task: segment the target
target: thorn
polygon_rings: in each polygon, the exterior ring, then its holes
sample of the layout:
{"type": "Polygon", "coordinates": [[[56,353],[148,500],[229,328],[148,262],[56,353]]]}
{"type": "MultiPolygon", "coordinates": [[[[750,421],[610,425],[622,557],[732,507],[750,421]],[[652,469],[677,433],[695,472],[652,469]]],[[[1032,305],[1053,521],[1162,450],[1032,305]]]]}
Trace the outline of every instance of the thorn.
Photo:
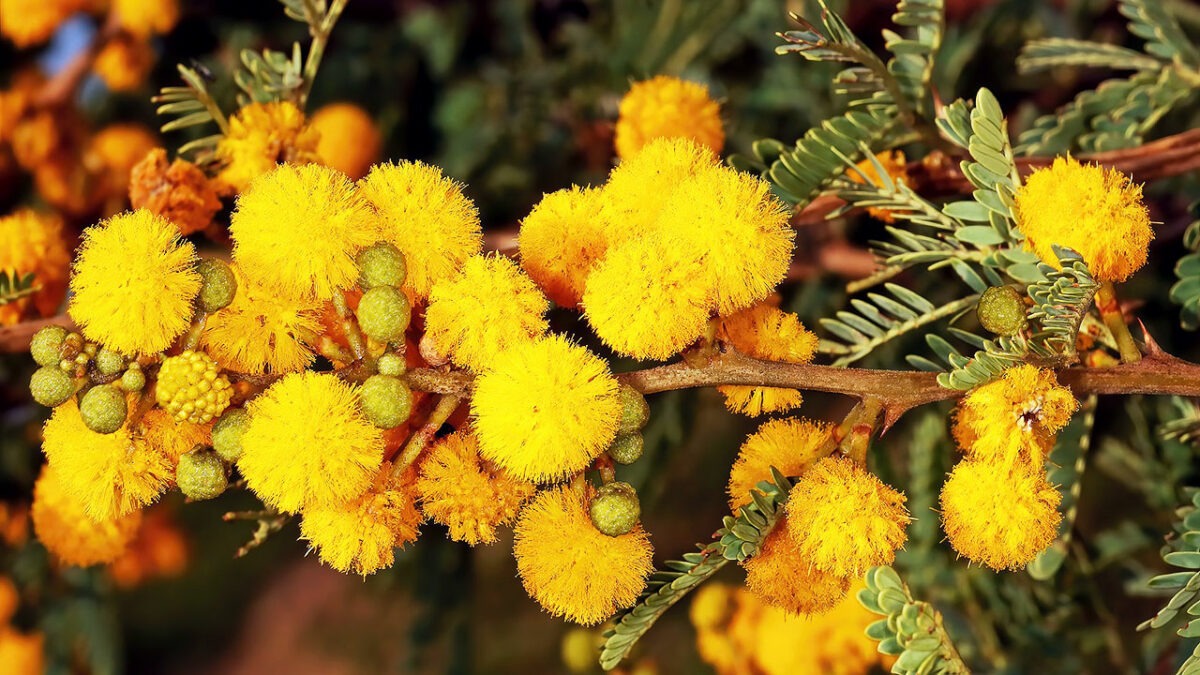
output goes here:
{"type": "Polygon", "coordinates": [[[1143,336],[1143,340],[1145,348],[1145,357],[1162,360],[1165,357],[1171,356],[1166,353],[1148,331],[1141,319],[1137,320],[1143,336]]]}

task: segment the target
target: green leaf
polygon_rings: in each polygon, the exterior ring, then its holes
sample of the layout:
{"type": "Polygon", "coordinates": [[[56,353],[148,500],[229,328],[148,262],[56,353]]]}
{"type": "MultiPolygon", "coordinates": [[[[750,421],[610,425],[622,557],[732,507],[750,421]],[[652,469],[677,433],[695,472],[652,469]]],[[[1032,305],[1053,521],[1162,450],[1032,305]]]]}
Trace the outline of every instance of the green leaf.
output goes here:
{"type": "Polygon", "coordinates": [[[1063,66],[1080,66],[1101,67],[1119,70],[1146,70],[1157,71],[1163,67],[1163,61],[1120,46],[1074,39],[1048,38],[1033,41],[1026,43],[1017,59],[1018,70],[1023,73],[1031,73],[1063,66]]]}

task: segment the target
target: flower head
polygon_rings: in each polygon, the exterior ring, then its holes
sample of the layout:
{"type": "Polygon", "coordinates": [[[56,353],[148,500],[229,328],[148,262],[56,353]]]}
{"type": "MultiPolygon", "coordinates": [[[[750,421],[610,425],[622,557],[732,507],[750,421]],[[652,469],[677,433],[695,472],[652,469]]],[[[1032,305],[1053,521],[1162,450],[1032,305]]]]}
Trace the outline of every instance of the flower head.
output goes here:
{"type": "Polygon", "coordinates": [[[373,212],[357,194],[353,183],[334,169],[312,164],[303,166],[283,165],[257,179],[239,198],[231,219],[230,232],[234,241],[233,260],[268,288],[281,294],[309,298],[326,298],[356,282],[359,277],[354,255],[378,239],[373,212]]]}
{"type": "Polygon", "coordinates": [[[54,33],[58,26],[72,14],[84,8],[85,4],[82,0],[4,0],[0,5],[0,33],[9,39],[18,48],[29,47],[45,41],[54,33]]]}
{"type": "Polygon", "coordinates": [[[168,164],[166,151],[159,147],[146,155],[132,168],[130,176],[130,202],[134,209],[146,209],[165,218],[179,228],[180,234],[187,235],[205,229],[222,205],[211,182],[195,164],[179,158],[168,164]]]}
{"type": "Polygon", "coordinates": [[[743,563],[747,573],[746,586],[768,604],[781,608],[793,614],[805,615],[822,613],[832,608],[845,596],[850,583],[850,578],[818,569],[810,564],[800,551],[800,546],[784,522],[778,524],[763,542],[760,551],[743,563]]]}
{"type": "Polygon", "coordinates": [[[145,413],[137,424],[133,434],[135,439],[140,438],[146,446],[175,463],[182,454],[192,451],[198,446],[207,446],[211,444],[211,425],[203,425],[185,421],[176,421],[170,413],[160,408],[153,408],[145,413]]]}
{"type": "Polygon", "coordinates": [[[311,118],[311,127],[320,133],[316,151],[321,163],[334,168],[355,180],[362,178],[379,158],[383,142],[380,132],[371,116],[359,106],[349,103],[332,103],[319,108],[311,118]]]}
{"type": "Polygon", "coordinates": [[[16,277],[22,277],[30,273],[35,275],[35,284],[41,288],[30,297],[0,306],[0,326],[15,323],[31,312],[41,316],[48,316],[55,313],[65,297],[70,263],[70,255],[63,232],[63,221],[56,216],[37,212],[30,209],[21,209],[0,218],[0,271],[16,277]]]}
{"type": "Polygon", "coordinates": [[[179,17],[179,8],[176,0],[112,0],[112,11],[121,27],[133,34],[143,38],[156,34],[165,34],[174,27],[179,17]]]}
{"type": "Polygon", "coordinates": [[[284,373],[299,371],[312,363],[314,356],[303,340],[304,335],[319,332],[321,306],[315,301],[272,292],[255,279],[248,277],[236,263],[233,268],[238,287],[231,304],[208,317],[200,345],[223,366],[237,372],[259,374],[267,372],[284,373]]]}
{"type": "Polygon", "coordinates": [[[754,663],[764,675],[790,675],[798,673],[821,673],[825,675],[861,675],[872,672],[889,672],[893,657],[878,652],[876,642],[866,635],[866,628],[878,618],[858,602],[856,592],[848,592],[828,611],[817,615],[797,616],[780,607],[765,607],[759,616],[753,635],[754,645],[748,651],[753,654],[754,663]]]}
{"type": "Polygon", "coordinates": [[[129,188],[132,168],[157,147],[158,140],[155,134],[147,128],[139,124],[112,124],[103,128],[90,138],[83,159],[91,172],[100,175],[104,193],[115,202],[123,205],[129,188]]]}
{"type": "Polygon", "coordinates": [[[522,582],[529,595],[550,613],[584,625],[598,624],[619,609],[632,605],[644,588],[652,567],[653,550],[647,535],[639,524],[629,533],[616,537],[610,537],[599,532],[592,524],[582,496],[566,487],[544,489],[522,510],[515,527],[514,555],[522,582]]]}
{"type": "Polygon", "coordinates": [[[549,303],[533,282],[508,257],[494,256],[473,256],[463,265],[461,273],[447,277],[435,284],[430,292],[425,324],[426,336],[439,352],[443,352],[456,364],[478,371],[495,362],[507,349],[528,342],[544,333],[549,328],[543,314],[549,309],[549,303]]]}
{"type": "Polygon", "coordinates": [[[1085,165],[1070,157],[1057,157],[1051,166],[1034,171],[1015,195],[1015,213],[1018,226],[1035,252],[1048,264],[1059,267],[1060,263],[1052,248],[1055,244],[1073,249],[1084,258],[1093,276],[1101,281],[1124,281],[1146,263],[1149,243],[1154,237],[1146,207],[1142,201],[1142,189],[1121,172],[1096,165],[1085,165]]]}
{"type": "Polygon", "coordinates": [[[624,159],[634,155],[649,142],[658,138],[689,138],[706,147],[714,153],[720,153],[725,141],[718,103],[709,97],[707,86],[668,76],[661,75],[648,80],[635,83],[621,100],[615,134],[615,142],[618,156],[624,159]]]}
{"type": "Polygon", "coordinates": [[[291,102],[252,103],[242,108],[229,119],[229,131],[217,145],[215,156],[225,164],[216,179],[224,192],[232,193],[244,191],[255,178],[272,170],[280,163],[305,164],[318,161],[317,153],[318,133],[307,125],[303,112],[291,102]]]}
{"type": "Polygon", "coordinates": [[[251,489],[268,504],[288,513],[310,508],[333,507],[358,497],[371,486],[382,461],[383,442],[379,431],[360,415],[355,389],[333,375],[304,372],[285,376],[248,404],[250,420],[242,439],[243,453],[238,462],[238,467],[251,489]]]}
{"type": "Polygon", "coordinates": [[[621,406],[617,382],[602,359],[564,337],[553,335],[512,348],[477,378],[471,404],[481,455],[517,477],[538,482],[550,482],[582,470],[612,442],[620,420],[621,406]]]}
{"type": "Polygon", "coordinates": [[[0,662],[6,665],[6,672],[12,675],[43,675],[46,671],[45,664],[46,658],[45,637],[43,633],[39,631],[24,633],[14,627],[6,625],[0,627],[0,662]]]}
{"type": "Polygon", "coordinates": [[[137,532],[141,519],[141,512],[136,510],[124,515],[94,520],[85,511],[85,506],[70,485],[62,479],[61,473],[56,467],[46,465],[35,485],[32,512],[34,531],[37,537],[55,557],[67,565],[86,566],[112,561],[120,555],[137,532]]]}
{"type": "Polygon", "coordinates": [[[987,462],[969,459],[958,463],[943,487],[941,501],[943,527],[951,544],[959,554],[997,570],[1022,568],[1055,540],[1061,518],[1058,508],[1062,494],[1047,482],[1042,465],[1032,466],[1020,463],[1006,469],[987,462]]]}
{"type": "Polygon", "coordinates": [[[434,283],[451,276],[470,258],[481,251],[482,243],[478,210],[470,199],[464,195],[462,185],[443,175],[440,168],[416,162],[376,165],[359,184],[362,195],[375,209],[379,217],[382,238],[396,246],[405,256],[407,271],[403,289],[413,303],[417,304],[427,298],[434,283]]]}
{"type": "Polygon", "coordinates": [[[904,505],[905,497],[882,482],[858,463],[845,457],[833,456],[818,461],[805,472],[790,494],[786,506],[788,530],[796,542],[798,552],[816,568],[842,577],[859,576],[872,566],[890,564],[906,539],[905,528],[911,519],[904,505]]]}
{"type": "Polygon", "coordinates": [[[556,304],[569,308],[575,308],[582,299],[588,274],[594,265],[605,253],[609,244],[604,223],[598,214],[602,202],[600,189],[574,187],[544,195],[542,199],[521,222],[519,240],[522,267],[556,304]]]}
{"type": "MultiPolygon", "coordinates": [[[[893,150],[876,154],[875,159],[883,169],[885,173],[892,181],[903,180],[907,179],[905,156],[903,152],[898,150],[893,150]]],[[[856,164],[857,171],[847,170],[845,176],[855,183],[864,184],[863,175],[868,183],[882,188],[883,182],[874,164],[868,158],[856,164]]],[[[894,217],[889,210],[870,206],[867,210],[870,215],[886,223],[894,223],[894,217]]]]}
{"type": "Polygon", "coordinates": [[[954,435],[963,451],[976,460],[1011,465],[1018,461],[1027,461],[1032,466],[1041,466],[1046,452],[1052,447],[1055,434],[1067,424],[1079,404],[1069,390],[1058,385],[1053,371],[1039,369],[1027,363],[1007,369],[1001,378],[972,390],[961,402],[954,422],[954,435]]]}
{"type": "Polygon", "coordinates": [[[766,422],[743,443],[731,470],[728,487],[730,509],[735,512],[741,507],[751,502],[751,490],[761,481],[771,481],[771,467],[790,477],[800,476],[822,456],[821,452],[830,438],[832,427],[825,423],[795,418],[785,418],[766,422]]]}
{"type": "Polygon", "coordinates": [[[107,41],[97,55],[92,69],[104,82],[108,89],[114,92],[132,92],[142,86],[154,65],[155,56],[154,51],[149,41],[127,34],[120,34],[107,41]]]}
{"type": "Polygon", "coordinates": [[[685,180],[701,172],[718,166],[718,158],[711,150],[689,139],[677,138],[665,138],[652,141],[634,155],[623,159],[611,173],[600,195],[600,216],[609,234],[610,241],[625,241],[644,236],[652,227],[663,209],[666,198],[685,180]]]}
{"type": "Polygon", "coordinates": [[[196,259],[194,245],[178,238],[178,230],[168,221],[145,210],[117,215],[85,231],[75,263],[69,312],[87,338],[127,355],[158,352],[168,347],[189,325],[193,310],[192,302],[200,287],[200,277],[194,268],[196,259]]]}
{"type": "MultiPolygon", "coordinates": [[[[815,354],[818,340],[814,333],[806,329],[795,314],[784,312],[764,302],[721,319],[717,334],[719,338],[743,353],[756,358],[789,363],[809,363],[815,354]]],[[[802,403],[802,397],[799,391],[793,389],[729,385],[718,388],[725,397],[726,406],[730,411],[752,416],[794,409],[802,403]]]]}
{"type": "Polygon", "coordinates": [[[423,513],[432,520],[447,527],[451,539],[473,545],[496,542],[496,528],[514,520],[520,507],[535,491],[534,484],[512,477],[506,472],[491,466],[479,456],[478,443],[472,432],[460,431],[439,441],[422,462],[416,486],[423,513]]]}

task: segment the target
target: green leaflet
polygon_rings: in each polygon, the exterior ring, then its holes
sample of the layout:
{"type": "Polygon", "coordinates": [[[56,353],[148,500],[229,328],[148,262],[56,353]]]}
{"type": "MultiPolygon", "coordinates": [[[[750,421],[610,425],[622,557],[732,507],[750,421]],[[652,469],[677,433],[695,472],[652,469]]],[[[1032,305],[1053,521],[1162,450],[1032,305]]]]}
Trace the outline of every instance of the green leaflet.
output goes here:
{"type": "Polygon", "coordinates": [[[897,655],[897,660],[892,668],[892,673],[913,674],[967,675],[970,671],[959,655],[943,625],[941,614],[928,603],[914,599],[910,591],[891,567],[874,567],[866,574],[866,588],[858,592],[858,600],[867,610],[886,617],[871,624],[866,628],[866,635],[879,643],[878,650],[883,653],[897,655]]]}

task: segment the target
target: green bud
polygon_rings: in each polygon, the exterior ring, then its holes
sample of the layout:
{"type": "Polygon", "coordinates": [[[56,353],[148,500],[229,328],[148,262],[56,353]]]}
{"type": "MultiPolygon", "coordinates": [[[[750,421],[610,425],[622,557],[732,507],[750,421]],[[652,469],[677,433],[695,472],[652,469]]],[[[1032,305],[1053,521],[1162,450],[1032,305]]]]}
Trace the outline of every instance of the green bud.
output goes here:
{"type": "Polygon", "coordinates": [[[230,408],[214,424],[211,434],[213,447],[217,454],[224,460],[231,463],[236,462],[243,453],[242,440],[243,436],[249,424],[250,416],[244,408],[230,408]]]}
{"type": "Polygon", "coordinates": [[[378,286],[366,291],[359,302],[357,316],[363,331],[366,335],[379,342],[400,342],[410,321],[411,308],[405,296],[395,288],[388,286],[378,286]]]}
{"type": "Polygon", "coordinates": [[[176,482],[183,494],[193,500],[204,500],[214,498],[222,494],[228,486],[228,481],[223,463],[216,453],[205,449],[188,452],[180,456],[176,472],[176,482]]]}
{"type": "Polygon", "coordinates": [[[379,242],[360,252],[355,259],[360,270],[359,284],[365,290],[381,286],[387,286],[398,288],[403,284],[406,276],[406,265],[404,256],[398,248],[388,242],[379,242]]]}
{"type": "Polygon", "coordinates": [[[564,635],[561,645],[561,658],[569,673],[590,673],[595,666],[596,656],[598,648],[596,632],[583,628],[576,627],[571,629],[564,635]]]}
{"type": "Polygon", "coordinates": [[[30,382],[30,391],[35,401],[46,407],[54,407],[60,405],[73,395],[75,390],[73,379],[65,372],[56,366],[43,366],[33,373],[30,382]]]}
{"type": "Polygon", "coordinates": [[[989,287],[982,295],[978,303],[977,314],[981,325],[987,330],[998,335],[1014,335],[1026,327],[1026,308],[1022,294],[1011,286],[989,287]]]}
{"type": "Polygon", "coordinates": [[[622,406],[621,417],[617,433],[624,434],[636,432],[643,428],[649,419],[649,407],[643,395],[631,386],[622,383],[619,388],[619,395],[622,406]]]}
{"type": "Polygon", "coordinates": [[[80,412],[85,425],[94,432],[104,434],[112,433],[121,428],[128,414],[125,393],[113,385],[99,385],[90,389],[84,394],[80,403],[80,412]]]}
{"type": "Polygon", "coordinates": [[[392,353],[386,353],[378,358],[377,363],[377,371],[382,375],[398,376],[403,375],[406,371],[407,365],[404,357],[398,354],[392,353]]]}
{"type": "Polygon", "coordinates": [[[609,455],[615,462],[625,465],[631,464],[636,461],[642,456],[644,449],[644,439],[640,432],[619,434],[607,451],[609,455]]]}
{"type": "Polygon", "coordinates": [[[412,394],[406,383],[398,377],[384,375],[375,375],[368,378],[360,388],[361,407],[366,418],[378,428],[393,428],[406,421],[411,414],[412,402],[412,394]]]}
{"type": "Polygon", "coordinates": [[[200,260],[196,267],[196,271],[201,275],[202,285],[196,299],[197,308],[206,313],[213,313],[229,305],[234,298],[237,290],[237,281],[229,265],[221,260],[213,258],[205,258],[200,260]]]}
{"type": "Polygon", "coordinates": [[[120,354],[107,348],[101,348],[96,354],[94,358],[94,363],[97,370],[103,375],[114,375],[122,370],[125,365],[124,357],[120,354]]]}
{"type": "Polygon", "coordinates": [[[36,332],[32,339],[30,349],[31,354],[36,363],[41,366],[48,366],[57,365],[61,359],[61,347],[69,332],[62,326],[45,326],[36,332]]]}
{"type": "Polygon", "coordinates": [[[119,381],[120,387],[128,392],[135,392],[140,391],[145,387],[146,381],[144,373],[138,368],[129,367],[122,375],[119,381]]]}
{"type": "Polygon", "coordinates": [[[636,493],[632,486],[623,482],[611,482],[598,489],[590,507],[590,517],[595,527],[601,532],[609,536],[616,537],[630,532],[637,523],[640,516],[640,503],[636,493]]]}

